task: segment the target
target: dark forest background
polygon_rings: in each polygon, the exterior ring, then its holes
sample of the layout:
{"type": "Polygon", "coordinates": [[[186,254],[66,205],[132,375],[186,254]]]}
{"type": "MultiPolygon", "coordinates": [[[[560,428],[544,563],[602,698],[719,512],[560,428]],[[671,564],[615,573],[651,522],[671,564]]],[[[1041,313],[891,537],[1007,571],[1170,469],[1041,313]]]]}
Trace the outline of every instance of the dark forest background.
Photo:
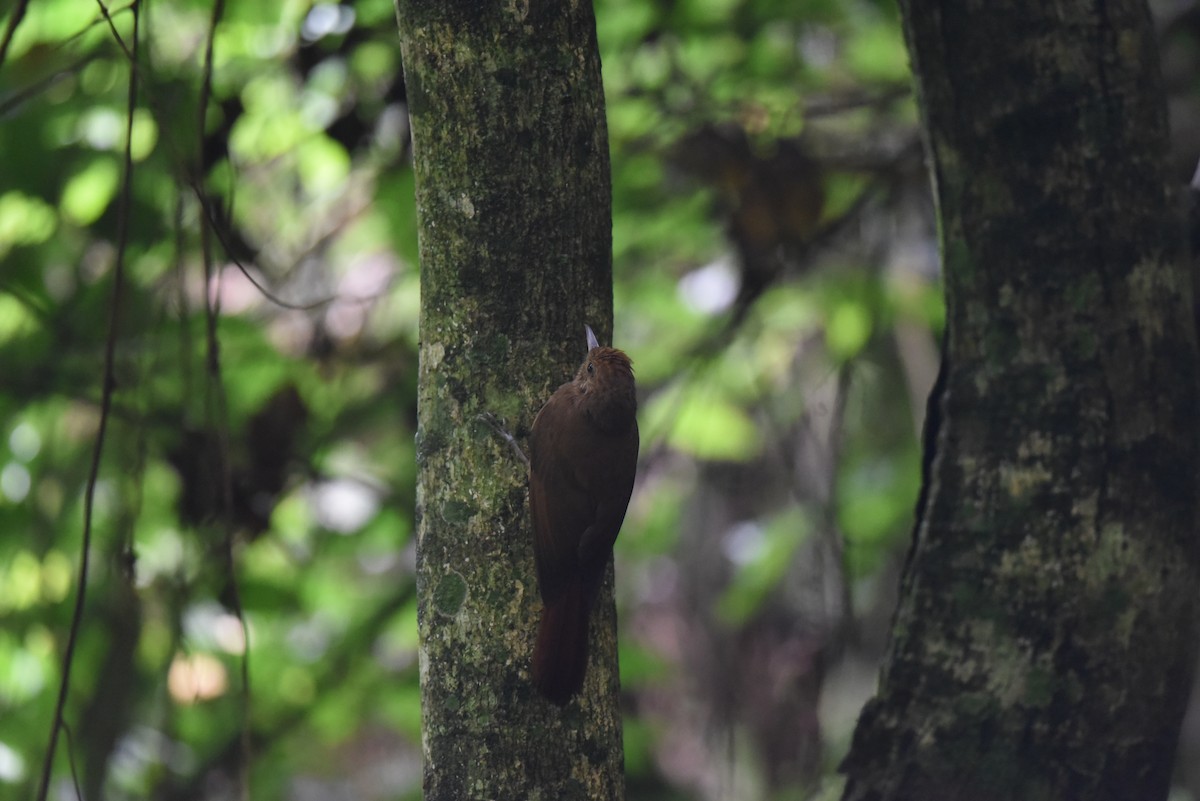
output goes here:
{"type": "MultiPolygon", "coordinates": [[[[255,798],[418,799],[421,760],[413,549],[418,262],[407,105],[391,2],[144,2],[134,6],[82,0],[9,1],[0,18],[0,701],[0,797],[31,797],[43,771],[68,643],[74,647],[51,790],[89,798],[232,798],[247,766],[255,798]],[[86,603],[75,616],[86,517],[90,519],[86,603]]],[[[637,367],[643,448],[638,483],[616,552],[626,766],[630,799],[832,798],[857,713],[874,688],[920,484],[919,436],[926,396],[936,374],[943,313],[932,205],[898,12],[889,1],[598,0],[596,7],[612,151],[615,338],[637,367]]],[[[1171,104],[1175,176],[1182,191],[1200,154],[1200,7],[1189,1],[1154,4],[1171,104]]],[[[1177,772],[1179,798],[1200,798],[1200,717],[1186,719],[1177,772]]]]}

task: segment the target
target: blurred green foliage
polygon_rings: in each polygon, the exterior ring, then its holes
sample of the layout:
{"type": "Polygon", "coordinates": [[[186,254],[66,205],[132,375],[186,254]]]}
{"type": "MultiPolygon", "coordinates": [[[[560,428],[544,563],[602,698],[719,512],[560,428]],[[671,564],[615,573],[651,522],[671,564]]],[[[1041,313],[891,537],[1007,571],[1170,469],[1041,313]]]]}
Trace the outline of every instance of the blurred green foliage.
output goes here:
{"type": "MultiPolygon", "coordinates": [[[[0,519],[0,787],[0,797],[31,797],[45,752],[80,565],[83,495],[98,425],[126,146],[132,159],[123,305],[117,336],[113,409],[98,482],[88,599],[54,775],[57,797],[71,796],[72,767],[87,798],[224,798],[241,770],[243,720],[248,721],[255,799],[321,794],[373,798],[418,798],[420,721],[413,572],[418,264],[405,98],[392,5],[386,0],[330,5],[298,0],[228,4],[215,36],[211,104],[200,114],[202,62],[213,7],[197,0],[142,3],[138,106],[127,128],[131,5],[112,5],[112,30],[92,0],[30,2],[0,71],[0,519]],[[250,631],[249,698],[243,696],[239,601],[250,631]],[[206,218],[214,228],[212,275],[206,281],[201,232],[206,218]],[[218,304],[210,341],[206,297],[218,304]]],[[[710,784],[711,763],[679,754],[712,720],[752,732],[755,722],[686,711],[698,668],[681,633],[707,626],[732,639],[768,620],[809,620],[812,609],[788,600],[817,544],[837,545],[823,576],[868,613],[889,603],[877,577],[904,543],[918,480],[915,428],[940,311],[902,38],[891,3],[756,0],[598,0],[596,9],[613,157],[617,344],[632,353],[642,391],[644,469],[618,548],[623,681],[632,699],[625,736],[631,798],[691,797],[710,784]],[[691,536],[717,543],[703,581],[690,565],[691,536]],[[695,511],[702,500],[726,511],[701,522],[695,511]]],[[[810,647],[825,648],[846,611],[814,624],[810,647]]],[[[834,765],[843,731],[832,733],[823,771],[834,765]]]]}

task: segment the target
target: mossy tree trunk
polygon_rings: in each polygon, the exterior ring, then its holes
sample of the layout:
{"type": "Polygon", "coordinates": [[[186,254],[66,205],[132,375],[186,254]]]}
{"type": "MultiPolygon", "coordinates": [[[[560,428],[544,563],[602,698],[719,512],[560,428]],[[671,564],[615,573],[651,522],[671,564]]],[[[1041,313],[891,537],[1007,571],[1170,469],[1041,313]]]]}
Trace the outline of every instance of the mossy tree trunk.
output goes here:
{"type": "Polygon", "coordinates": [[[624,798],[614,613],[609,585],[594,616],[591,665],[583,695],[562,711],[541,699],[530,683],[529,668],[539,606],[526,504],[526,470],[479,416],[494,413],[523,441],[535,413],[554,388],[569,378],[586,351],[583,323],[589,322],[606,341],[611,329],[611,223],[608,151],[595,24],[590,3],[492,3],[396,0],[414,148],[422,278],[418,455],[418,579],[425,791],[427,801],[474,799],[616,799],[624,798]]]}
{"type": "Polygon", "coordinates": [[[948,314],[948,361],[937,453],[906,573],[878,695],[865,708],[844,766],[847,799],[1165,799],[1195,658],[1198,575],[1198,368],[1191,287],[1165,179],[1166,101],[1149,16],[1143,2],[937,2],[902,0],[901,7],[917,81],[939,207],[948,314]]]}

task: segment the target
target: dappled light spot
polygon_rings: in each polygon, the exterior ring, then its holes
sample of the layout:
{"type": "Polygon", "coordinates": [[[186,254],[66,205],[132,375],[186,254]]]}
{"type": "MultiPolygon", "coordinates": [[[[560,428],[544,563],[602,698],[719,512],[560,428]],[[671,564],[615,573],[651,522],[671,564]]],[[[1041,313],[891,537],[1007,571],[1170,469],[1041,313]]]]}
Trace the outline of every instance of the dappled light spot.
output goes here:
{"type": "Polygon", "coordinates": [[[218,659],[208,654],[198,653],[189,655],[177,654],[171,665],[168,675],[168,688],[172,699],[181,704],[189,705],[217,698],[225,694],[228,686],[228,680],[226,668],[218,659]]]}

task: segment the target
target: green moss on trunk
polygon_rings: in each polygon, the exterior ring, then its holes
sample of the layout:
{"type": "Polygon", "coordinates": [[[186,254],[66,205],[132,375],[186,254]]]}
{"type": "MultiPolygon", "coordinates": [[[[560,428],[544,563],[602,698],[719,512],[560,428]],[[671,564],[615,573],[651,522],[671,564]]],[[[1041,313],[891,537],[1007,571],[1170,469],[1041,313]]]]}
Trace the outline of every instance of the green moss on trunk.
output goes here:
{"type": "Polygon", "coordinates": [[[524,469],[479,416],[494,412],[521,438],[541,403],[573,370],[584,351],[583,322],[607,333],[611,326],[610,195],[608,153],[594,20],[589,3],[398,2],[397,7],[414,144],[422,281],[418,456],[418,583],[426,799],[618,799],[624,797],[614,618],[610,587],[594,624],[597,640],[583,697],[562,712],[541,699],[529,683],[529,663],[538,606],[526,509],[524,469]]]}
{"type": "Polygon", "coordinates": [[[1178,729],[1191,683],[1198,580],[1198,365],[1188,270],[1178,253],[1163,165],[1166,143],[1165,101],[1148,13],[1142,3],[942,3],[907,0],[901,3],[921,97],[943,231],[950,369],[943,405],[944,419],[928,500],[902,590],[893,638],[877,697],[864,709],[847,762],[847,799],[1165,799],[1178,729]]]}

